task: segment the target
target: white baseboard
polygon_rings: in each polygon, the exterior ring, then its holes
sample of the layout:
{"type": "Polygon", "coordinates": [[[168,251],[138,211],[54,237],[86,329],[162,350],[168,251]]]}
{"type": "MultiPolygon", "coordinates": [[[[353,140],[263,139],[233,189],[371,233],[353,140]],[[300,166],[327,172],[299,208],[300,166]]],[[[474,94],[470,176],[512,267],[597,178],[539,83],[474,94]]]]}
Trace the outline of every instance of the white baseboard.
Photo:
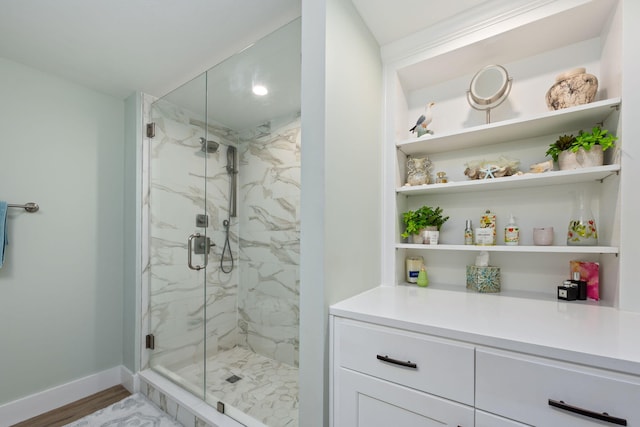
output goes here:
{"type": "Polygon", "coordinates": [[[120,380],[121,378],[120,384],[124,386],[131,394],[136,393],[140,391],[140,380],[138,375],[132,373],[129,369],[122,365],[120,367],[120,380]]]}
{"type": "Polygon", "coordinates": [[[10,402],[0,406],[0,427],[7,427],[78,400],[113,386],[121,384],[133,393],[139,391],[139,378],[123,366],[118,366],[89,376],[10,402]]]}

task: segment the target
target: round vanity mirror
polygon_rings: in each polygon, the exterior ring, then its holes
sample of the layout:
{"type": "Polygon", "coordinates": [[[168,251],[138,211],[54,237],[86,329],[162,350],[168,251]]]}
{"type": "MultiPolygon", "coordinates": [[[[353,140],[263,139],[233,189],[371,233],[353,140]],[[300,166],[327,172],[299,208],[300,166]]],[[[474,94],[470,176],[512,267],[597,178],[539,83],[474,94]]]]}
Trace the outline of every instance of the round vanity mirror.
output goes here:
{"type": "Polygon", "coordinates": [[[507,70],[503,67],[499,65],[488,65],[476,73],[472,79],[470,85],[467,95],[468,102],[474,109],[486,111],[487,124],[490,122],[490,110],[498,106],[506,99],[510,92],[512,80],[509,76],[507,70]]]}

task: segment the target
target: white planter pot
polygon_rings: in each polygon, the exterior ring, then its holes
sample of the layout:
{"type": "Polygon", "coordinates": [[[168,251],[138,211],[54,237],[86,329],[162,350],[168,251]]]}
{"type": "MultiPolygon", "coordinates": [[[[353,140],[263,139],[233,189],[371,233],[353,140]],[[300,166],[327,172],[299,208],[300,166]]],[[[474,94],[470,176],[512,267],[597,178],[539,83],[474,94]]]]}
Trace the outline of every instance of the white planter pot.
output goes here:
{"type": "Polygon", "coordinates": [[[564,151],[559,154],[558,161],[560,170],[567,170],[592,167],[601,166],[603,165],[603,153],[601,145],[594,145],[591,150],[587,151],[581,148],[576,152],[564,151]]]}
{"type": "Polygon", "coordinates": [[[427,226],[427,227],[421,230],[420,230],[419,234],[417,234],[411,235],[411,242],[415,244],[430,244],[430,240],[429,231],[437,231],[437,227],[435,226],[427,226]]]}

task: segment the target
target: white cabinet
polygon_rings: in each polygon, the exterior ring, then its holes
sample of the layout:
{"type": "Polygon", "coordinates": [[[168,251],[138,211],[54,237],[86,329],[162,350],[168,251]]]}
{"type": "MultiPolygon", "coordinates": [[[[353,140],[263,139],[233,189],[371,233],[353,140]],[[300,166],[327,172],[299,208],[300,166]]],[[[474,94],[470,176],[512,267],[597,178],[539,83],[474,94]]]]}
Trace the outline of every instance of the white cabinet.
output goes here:
{"type": "Polygon", "coordinates": [[[496,26],[481,34],[471,31],[459,40],[453,37],[446,43],[385,62],[385,82],[388,150],[385,156],[389,171],[386,184],[385,259],[384,282],[397,285],[405,282],[404,259],[409,256],[424,256],[431,284],[456,289],[465,289],[465,266],[473,263],[479,250],[490,250],[491,264],[501,268],[502,294],[548,299],[555,298],[556,286],[569,277],[570,260],[600,262],[601,306],[618,306],[620,258],[621,152],[624,145],[620,115],[623,106],[620,67],[622,62],[620,41],[622,2],[596,0],[588,2],[560,2],[533,7],[535,19],[525,14],[496,26]],[[558,136],[591,129],[598,123],[619,137],[616,149],[605,152],[605,166],[580,170],[551,172],[485,180],[470,180],[464,175],[465,163],[475,160],[490,160],[505,156],[520,160],[520,170],[527,172],[530,165],[543,161],[548,147],[558,136]],[[474,72],[493,61],[505,66],[513,78],[513,88],[507,101],[492,112],[493,122],[486,125],[484,113],[472,109],[467,103],[465,94],[474,72]],[[558,73],[581,65],[599,78],[599,90],[595,102],[558,111],[548,111],[543,97],[558,73]],[[403,212],[416,209],[423,205],[440,206],[450,218],[441,230],[439,245],[419,245],[408,243],[399,235],[405,230],[401,220],[403,212]],[[599,234],[598,246],[566,246],[567,223],[573,207],[572,190],[585,189],[590,196],[599,234]],[[488,208],[497,215],[497,246],[465,246],[463,229],[467,218],[477,227],[480,217],[488,208]],[[406,187],[406,156],[427,156],[433,164],[432,176],[439,171],[446,172],[450,183],[406,187]],[[432,126],[435,135],[414,138],[407,131],[429,101],[435,101],[432,126]],[[511,213],[515,216],[520,227],[520,246],[503,245],[503,231],[511,213]],[[554,245],[534,246],[533,227],[554,227],[554,245]],[[579,22],[589,22],[590,31],[581,31],[579,22]],[[539,38],[542,32],[555,36],[539,38]],[[562,24],[563,31],[552,30],[562,24]]]}
{"type": "MultiPolygon", "coordinates": [[[[501,317],[498,303],[496,313],[484,312],[486,325],[467,335],[463,328],[451,329],[444,327],[440,316],[418,314],[420,306],[425,310],[431,308],[414,293],[396,292],[392,289],[376,289],[331,307],[331,418],[333,427],[380,426],[408,427],[445,425],[487,427],[550,426],[576,427],[593,426],[640,425],[640,354],[636,344],[598,335],[597,328],[593,328],[593,341],[622,348],[630,344],[633,360],[616,360],[617,348],[597,356],[550,347],[557,337],[549,337],[548,343],[537,333],[522,329],[519,338],[508,338],[504,332],[517,328],[507,325],[499,326],[501,333],[494,335],[489,331],[501,317]],[[393,305],[393,310],[383,309],[385,302],[393,305]],[[634,373],[621,373],[625,368],[634,373]]],[[[463,293],[453,299],[448,298],[449,292],[416,289],[435,305],[445,303],[471,306],[476,298],[465,298],[463,293]]],[[[570,311],[549,320],[571,331],[584,320],[572,321],[570,311]]],[[[640,315],[618,320],[621,328],[640,325],[640,315]]],[[[533,305],[550,305],[548,301],[533,301],[533,305]]],[[[602,334],[610,333],[603,327],[602,334]]]]}
{"type": "Polygon", "coordinates": [[[333,418],[335,427],[412,426],[450,425],[455,426],[472,426],[474,422],[474,347],[465,344],[392,328],[334,317],[332,341],[333,353],[332,365],[333,395],[333,418]]]}

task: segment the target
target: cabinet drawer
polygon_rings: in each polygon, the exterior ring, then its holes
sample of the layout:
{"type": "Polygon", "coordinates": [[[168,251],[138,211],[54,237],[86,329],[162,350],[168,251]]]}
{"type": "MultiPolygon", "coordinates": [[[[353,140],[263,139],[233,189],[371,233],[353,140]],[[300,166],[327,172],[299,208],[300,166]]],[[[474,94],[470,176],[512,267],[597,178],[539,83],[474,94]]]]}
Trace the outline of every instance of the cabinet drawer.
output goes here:
{"type": "Polygon", "coordinates": [[[446,340],[401,330],[344,319],[336,318],[335,331],[335,359],[337,365],[446,398],[470,405],[474,404],[474,347],[446,340]]]}
{"type": "Polygon", "coordinates": [[[476,408],[536,426],[561,426],[566,427],[616,425],[640,425],[640,378],[536,357],[494,350],[476,349],[476,408]],[[608,414],[602,420],[596,419],[604,413],[608,414]],[[560,408],[550,405],[555,401],[560,408]]]}

